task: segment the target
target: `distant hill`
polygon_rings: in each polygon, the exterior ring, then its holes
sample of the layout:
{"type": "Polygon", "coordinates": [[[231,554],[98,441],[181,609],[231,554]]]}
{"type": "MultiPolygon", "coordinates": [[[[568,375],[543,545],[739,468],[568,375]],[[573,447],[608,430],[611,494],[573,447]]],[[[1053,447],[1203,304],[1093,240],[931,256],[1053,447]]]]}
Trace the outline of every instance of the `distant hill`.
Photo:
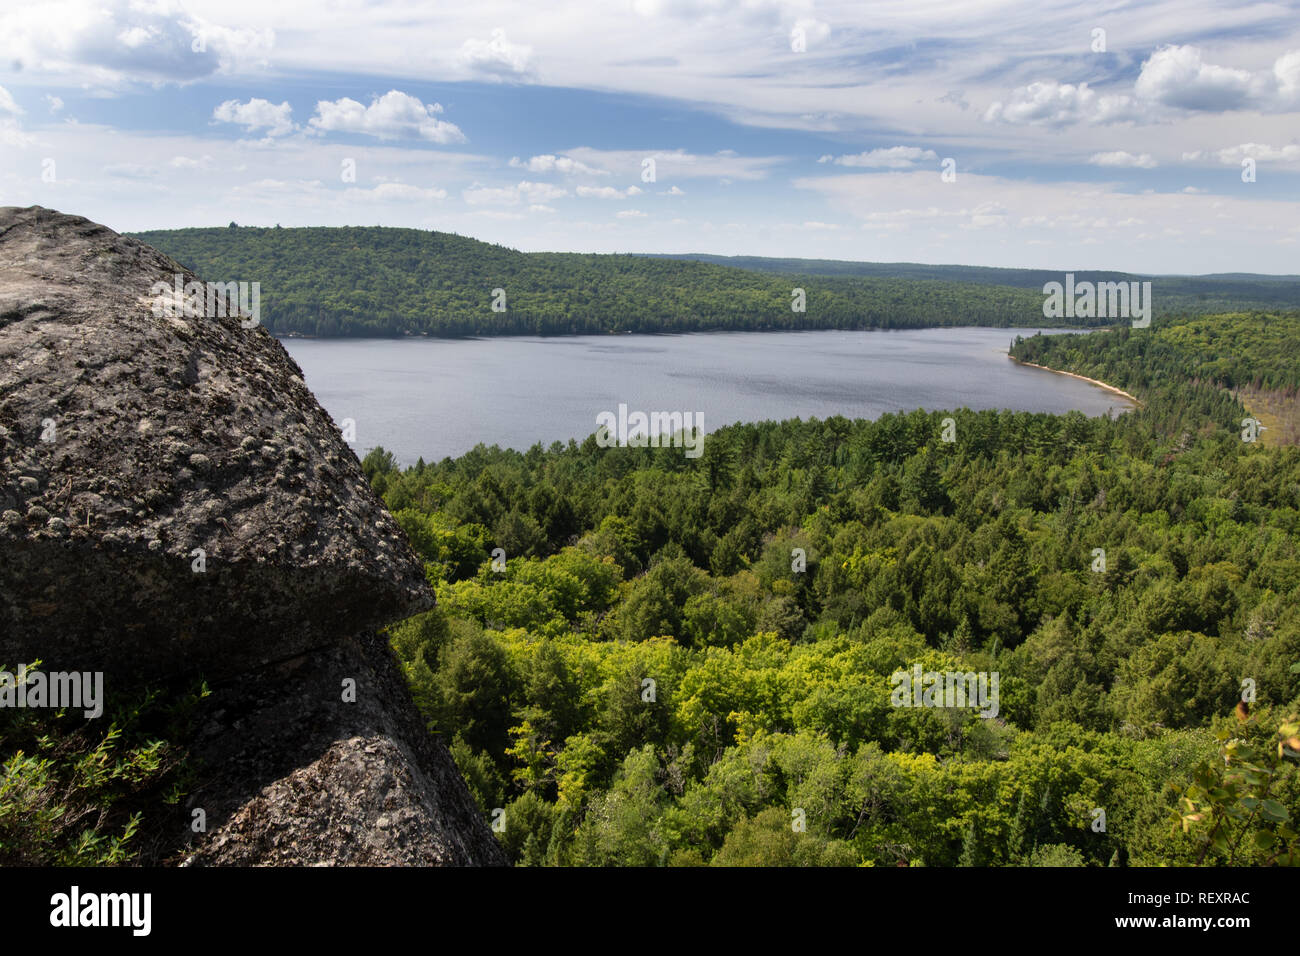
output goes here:
{"type": "MultiPolygon", "coordinates": [[[[893,266],[843,262],[844,274],[790,273],[770,263],[820,265],[822,260],[712,260],[621,254],[527,253],[449,233],[382,227],[261,228],[232,226],[133,233],[208,280],[259,282],[262,322],[275,333],[326,336],[396,336],[406,334],[442,336],[787,329],[888,328],[978,325],[1043,328],[1063,324],[1042,317],[1042,282],[1060,273],[936,266],[893,266]],[[805,289],[806,311],[792,310],[794,288],[805,289]],[[496,289],[504,290],[504,311],[493,310],[496,289]],[[986,272],[1010,274],[992,282],[986,272]]],[[[1175,307],[1197,312],[1220,308],[1226,300],[1236,309],[1277,307],[1279,296],[1300,306],[1300,285],[1216,281],[1201,300],[1191,288],[1175,307]]],[[[1156,297],[1157,312],[1174,308],[1174,301],[1156,297]]],[[[1067,323],[1108,325],[1109,319],[1067,323]]]]}
{"type": "Polygon", "coordinates": [[[884,277],[931,280],[1003,286],[1040,291],[1047,281],[1060,281],[1064,272],[1072,271],[1077,281],[1153,281],[1156,313],[1213,311],[1219,302],[1239,308],[1300,307],[1300,275],[1276,275],[1241,273],[1221,273],[1196,276],[1145,274],[1110,271],[1064,269],[1053,270],[911,263],[885,263],[838,260],[731,256],[692,253],[652,256],[720,265],[773,274],[794,275],[884,277]]]}

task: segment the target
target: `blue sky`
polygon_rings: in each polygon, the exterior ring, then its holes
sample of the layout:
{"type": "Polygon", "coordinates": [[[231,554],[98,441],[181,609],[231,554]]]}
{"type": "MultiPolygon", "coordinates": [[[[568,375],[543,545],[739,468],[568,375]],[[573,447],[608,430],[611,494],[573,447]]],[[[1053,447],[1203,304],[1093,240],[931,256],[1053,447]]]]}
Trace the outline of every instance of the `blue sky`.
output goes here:
{"type": "Polygon", "coordinates": [[[526,250],[693,252],[1160,272],[1300,272],[1300,11],[1294,3],[1185,1],[1096,3],[771,0],[622,0],[437,4],[418,1],[56,0],[0,10],[0,205],[47,205],[127,230],[216,224],[387,225],[449,230],[526,250]]]}

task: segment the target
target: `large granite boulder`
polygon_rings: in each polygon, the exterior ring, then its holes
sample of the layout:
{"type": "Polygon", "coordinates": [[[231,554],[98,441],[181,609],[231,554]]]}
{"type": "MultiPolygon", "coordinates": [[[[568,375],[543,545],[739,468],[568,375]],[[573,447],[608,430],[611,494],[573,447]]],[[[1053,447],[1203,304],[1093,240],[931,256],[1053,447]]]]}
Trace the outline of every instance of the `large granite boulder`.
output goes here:
{"type": "Polygon", "coordinates": [[[433,603],[421,568],[394,521],[367,485],[355,454],[304,383],[301,371],[276,339],[251,319],[155,314],[155,284],[198,279],[155,249],[86,220],[41,208],[0,208],[0,616],[0,660],[12,665],[40,657],[48,669],[165,674],[188,668],[214,677],[236,673],[426,609],[433,603]]]}
{"type": "Polygon", "coordinates": [[[393,653],[375,629],[433,606],[419,559],[364,479],[359,462],[283,347],[250,317],[158,309],[160,289],[199,280],[153,248],[90,221],[41,208],[0,208],[0,668],[41,660],[46,671],[104,671],[109,694],[145,684],[182,691],[200,674],[211,684],[188,738],[169,742],[189,755],[196,773],[185,804],[147,835],[147,862],[203,864],[503,864],[503,854],[440,738],[428,734],[393,653]],[[198,833],[190,824],[199,809],[206,824],[198,833]]]}

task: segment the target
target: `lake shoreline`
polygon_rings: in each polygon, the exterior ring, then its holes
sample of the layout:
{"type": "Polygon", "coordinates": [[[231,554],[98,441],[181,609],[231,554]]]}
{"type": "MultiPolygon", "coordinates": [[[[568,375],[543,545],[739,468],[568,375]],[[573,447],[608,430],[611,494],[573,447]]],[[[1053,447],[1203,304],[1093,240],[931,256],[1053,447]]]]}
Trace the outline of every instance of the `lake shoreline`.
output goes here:
{"type": "Polygon", "coordinates": [[[555,333],[513,332],[496,335],[477,333],[458,335],[441,335],[407,332],[392,336],[378,335],[353,336],[349,335],[322,335],[297,332],[270,331],[271,335],[279,340],[312,341],[375,341],[391,342],[417,340],[424,341],[452,341],[534,340],[632,336],[657,337],[838,332],[887,332],[900,333],[920,331],[981,329],[1020,332],[1035,328],[1039,334],[1084,333],[1099,331],[1104,327],[1070,325],[1054,326],[1041,324],[1030,326],[957,325],[842,327],[818,328],[773,326],[750,328],[707,328],[665,331],[661,330],[640,331],[622,330],[588,331],[555,333]]]}
{"type": "Polygon", "coordinates": [[[1134,406],[1140,408],[1143,404],[1139,399],[1127,392],[1105,382],[1075,373],[1027,362],[1008,355],[1011,360],[1019,365],[1043,370],[1076,378],[1117,394],[1132,402],[1134,406]]]}
{"type": "Polygon", "coordinates": [[[535,445],[585,439],[600,423],[597,417],[626,405],[630,412],[703,415],[705,433],[729,423],[840,418],[875,420],[882,415],[917,410],[961,409],[1100,416],[1131,411],[1137,404],[1112,390],[1069,376],[1039,377],[1007,361],[1009,334],[999,326],[915,330],[700,333],[437,340],[283,338],[281,344],[302,369],[307,385],[336,420],[355,420],[359,452],[381,445],[405,464],[461,456],[481,444],[525,452],[535,445]]]}

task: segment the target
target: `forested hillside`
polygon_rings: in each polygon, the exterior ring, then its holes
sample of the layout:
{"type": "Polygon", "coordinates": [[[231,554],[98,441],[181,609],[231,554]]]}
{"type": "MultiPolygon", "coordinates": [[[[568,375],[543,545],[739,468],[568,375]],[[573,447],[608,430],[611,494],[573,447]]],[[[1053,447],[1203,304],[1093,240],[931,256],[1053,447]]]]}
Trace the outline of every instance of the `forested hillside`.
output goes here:
{"type": "MultiPolygon", "coordinates": [[[[1235,308],[1295,308],[1300,305],[1300,275],[1277,275],[1230,273],[1195,276],[1177,275],[1154,275],[1078,269],[1071,269],[1077,282],[1152,281],[1159,313],[1226,311],[1235,308]]],[[[898,262],[887,263],[840,260],[682,254],[663,257],[728,266],[769,273],[826,276],[885,276],[903,279],[926,279],[1005,286],[1040,291],[1046,282],[1061,281],[1062,270],[1055,270],[898,262]]]]}
{"type": "Polygon", "coordinates": [[[236,227],[138,233],[138,237],[212,281],[258,281],[261,288],[262,321],[274,332],[326,336],[390,336],[408,333],[441,336],[823,328],[891,328],[947,325],[1044,326],[1041,294],[1027,290],[944,281],[917,281],[885,277],[795,280],[741,269],[640,256],[521,252],[452,234],[382,227],[273,229],[236,227]],[[793,288],[805,288],[805,312],[792,311],[793,288]],[[505,311],[493,311],[494,299],[500,301],[505,311]]]}
{"type": "MultiPolygon", "coordinates": [[[[1043,317],[1042,275],[1060,282],[1061,273],[866,264],[871,274],[799,275],[652,256],[525,253],[447,233],[376,227],[253,228],[232,226],[134,234],[209,280],[260,282],[262,322],[275,333],[326,336],[393,336],[412,333],[441,336],[778,329],[876,328],[975,325],[1043,328],[1056,325],[1110,325],[1112,318],[1050,320],[1043,317]],[[793,311],[795,288],[804,289],[804,311],[793,311]]],[[[1229,304],[1300,307],[1300,283],[1280,281],[1239,282],[1157,281],[1153,289],[1154,313],[1222,308],[1229,304]]]]}
{"type": "MultiPolygon", "coordinates": [[[[1087,371],[1117,370],[1144,406],[1117,419],[969,411],[739,425],[709,434],[698,460],[670,448],[599,448],[594,440],[521,453],[481,447],[460,458],[399,471],[381,448],[366,457],[364,468],[425,561],[440,607],[392,629],[392,639],[431,727],[447,735],[458,764],[513,859],[525,864],[1127,865],[1300,862],[1293,821],[1300,810],[1295,714],[1300,697],[1300,450],[1241,441],[1242,406],[1224,389],[1202,381],[1161,344],[1186,334],[1159,329],[1097,333],[1058,344],[1090,357],[1087,371]],[[980,716],[976,708],[895,706],[891,676],[916,667],[1000,675],[997,715],[980,716]]],[[[1230,375],[1271,354],[1264,381],[1293,381],[1297,364],[1256,337],[1230,335],[1205,354],[1230,375]]],[[[1295,317],[1206,318],[1205,329],[1281,328],[1295,317]]],[[[1016,346],[1022,357],[1049,359],[1036,338],[1016,346]]]]}

